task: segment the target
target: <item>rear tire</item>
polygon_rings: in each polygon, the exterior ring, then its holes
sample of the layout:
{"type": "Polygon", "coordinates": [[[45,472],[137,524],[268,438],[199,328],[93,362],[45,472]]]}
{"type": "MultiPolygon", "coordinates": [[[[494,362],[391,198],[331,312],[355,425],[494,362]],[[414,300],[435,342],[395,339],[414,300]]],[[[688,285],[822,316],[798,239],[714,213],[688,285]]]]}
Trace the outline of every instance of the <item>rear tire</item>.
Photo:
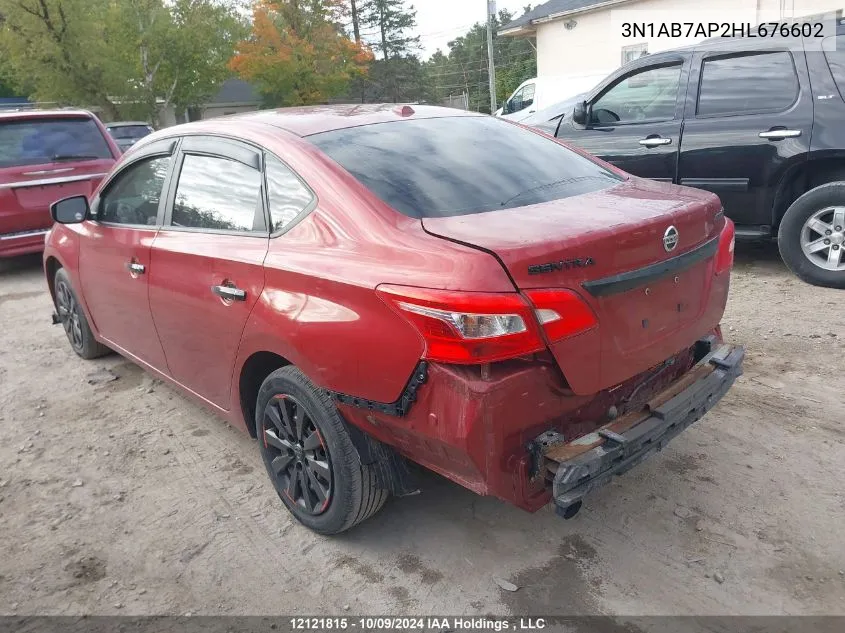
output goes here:
{"type": "Polygon", "coordinates": [[[54,300],[57,312],[62,319],[62,324],[73,351],[82,358],[88,360],[94,359],[110,353],[110,349],[96,340],[92,332],[84,312],[72,287],[69,276],[62,267],[56,273],[54,279],[54,300]]]}
{"type": "Polygon", "coordinates": [[[845,224],[845,182],[833,182],[816,187],[799,197],[786,211],[778,230],[778,244],[781,256],[791,271],[804,281],[814,285],[841,289],[845,288],[845,224]]]}
{"type": "Polygon", "coordinates": [[[318,534],[331,535],[345,531],[373,515],[384,505],[389,493],[378,487],[375,472],[370,466],[362,465],[345,424],[330,397],[316,386],[295,366],[286,366],[271,373],[264,381],[259,391],[256,409],[256,435],[267,472],[281,500],[298,521],[318,534]]]}

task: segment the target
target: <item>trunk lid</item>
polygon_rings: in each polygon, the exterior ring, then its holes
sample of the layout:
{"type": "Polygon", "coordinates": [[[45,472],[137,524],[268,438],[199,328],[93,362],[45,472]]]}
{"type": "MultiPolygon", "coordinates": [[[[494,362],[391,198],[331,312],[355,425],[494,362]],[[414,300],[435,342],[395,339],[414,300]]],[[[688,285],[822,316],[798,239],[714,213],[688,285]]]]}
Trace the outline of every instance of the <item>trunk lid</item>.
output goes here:
{"type": "Polygon", "coordinates": [[[549,346],[575,394],[588,394],[611,387],[658,364],[694,342],[718,325],[723,306],[713,306],[722,296],[711,298],[715,249],[723,223],[719,198],[706,192],[633,178],[612,188],[535,205],[472,215],[422,219],[428,233],[489,251],[501,261],[519,289],[568,289],[577,293],[597,314],[599,327],[549,346]],[[667,252],[663,238],[673,225],[677,232],[677,245],[667,252]]]}

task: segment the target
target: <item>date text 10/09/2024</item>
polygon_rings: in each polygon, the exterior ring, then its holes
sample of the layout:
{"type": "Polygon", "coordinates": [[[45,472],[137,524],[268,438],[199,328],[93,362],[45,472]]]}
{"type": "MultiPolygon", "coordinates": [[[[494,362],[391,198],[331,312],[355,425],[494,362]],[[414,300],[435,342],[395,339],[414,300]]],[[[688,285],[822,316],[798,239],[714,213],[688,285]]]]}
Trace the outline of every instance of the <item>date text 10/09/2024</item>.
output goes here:
{"type": "Polygon", "coordinates": [[[297,631],[359,630],[366,631],[484,631],[536,631],[546,628],[545,618],[529,617],[465,617],[461,616],[391,617],[342,617],[294,617],[290,619],[291,629],[297,631]]]}
{"type": "Polygon", "coordinates": [[[682,38],[713,37],[736,38],[740,37],[761,38],[789,37],[822,38],[831,33],[825,31],[825,22],[766,22],[754,25],[749,23],[713,22],[623,22],[621,28],[622,38],[682,38]]]}

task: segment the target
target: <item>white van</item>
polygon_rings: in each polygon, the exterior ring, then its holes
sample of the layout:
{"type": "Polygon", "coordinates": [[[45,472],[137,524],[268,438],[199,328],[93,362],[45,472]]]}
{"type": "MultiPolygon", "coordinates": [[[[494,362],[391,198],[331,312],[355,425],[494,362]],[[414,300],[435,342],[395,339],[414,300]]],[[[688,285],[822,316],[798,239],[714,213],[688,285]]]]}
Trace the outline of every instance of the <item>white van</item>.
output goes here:
{"type": "Polygon", "coordinates": [[[587,75],[533,78],[524,81],[513,93],[495,115],[509,120],[522,121],[538,111],[580,93],[587,92],[607,76],[610,71],[606,73],[597,73],[587,75]]]}

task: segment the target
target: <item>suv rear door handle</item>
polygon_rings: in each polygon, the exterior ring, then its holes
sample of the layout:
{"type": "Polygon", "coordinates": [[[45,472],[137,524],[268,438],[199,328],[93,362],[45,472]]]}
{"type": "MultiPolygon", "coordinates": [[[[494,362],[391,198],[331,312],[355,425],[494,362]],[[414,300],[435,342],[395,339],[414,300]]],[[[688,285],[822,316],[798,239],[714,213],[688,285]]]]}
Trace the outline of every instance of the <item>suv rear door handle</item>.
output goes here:
{"type": "Polygon", "coordinates": [[[666,138],[658,136],[651,136],[638,140],[639,144],[649,148],[665,145],[669,145],[673,142],[671,138],[666,138]]]}
{"type": "Polygon", "coordinates": [[[781,129],[776,129],[758,133],[758,137],[770,140],[781,140],[787,138],[791,138],[800,137],[802,133],[801,130],[781,129]]]}
{"type": "Polygon", "coordinates": [[[226,300],[235,301],[246,301],[246,291],[236,287],[227,285],[217,285],[211,287],[212,293],[226,300]]]}

